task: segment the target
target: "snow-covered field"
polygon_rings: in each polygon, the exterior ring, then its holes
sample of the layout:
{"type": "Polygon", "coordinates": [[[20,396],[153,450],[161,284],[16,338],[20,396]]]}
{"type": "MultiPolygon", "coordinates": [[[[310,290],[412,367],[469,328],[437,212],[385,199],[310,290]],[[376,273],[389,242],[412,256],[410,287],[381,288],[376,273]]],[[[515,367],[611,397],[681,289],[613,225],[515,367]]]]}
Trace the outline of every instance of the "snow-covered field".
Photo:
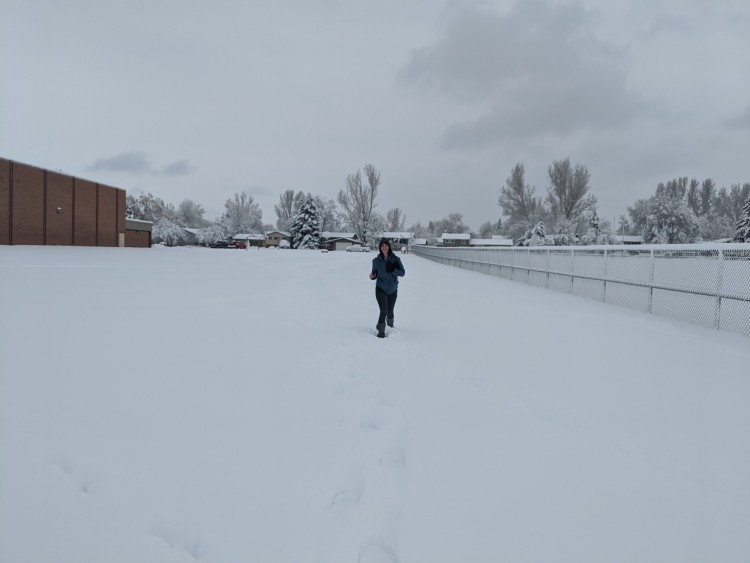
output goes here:
{"type": "Polygon", "coordinates": [[[0,246],[0,559],[1,563],[266,562],[446,562],[748,562],[750,553],[750,340],[574,297],[440,265],[406,254],[394,329],[386,340],[375,339],[376,307],[373,284],[367,276],[373,253],[213,250],[192,248],[116,249],[0,246]]]}

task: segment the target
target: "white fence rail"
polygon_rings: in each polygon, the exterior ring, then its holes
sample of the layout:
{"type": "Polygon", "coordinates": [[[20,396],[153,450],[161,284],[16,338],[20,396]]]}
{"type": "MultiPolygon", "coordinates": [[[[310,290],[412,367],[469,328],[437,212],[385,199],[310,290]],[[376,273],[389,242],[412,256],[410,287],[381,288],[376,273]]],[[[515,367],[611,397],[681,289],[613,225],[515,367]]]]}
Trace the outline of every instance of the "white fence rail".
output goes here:
{"type": "Polygon", "coordinates": [[[478,248],[413,246],[413,253],[434,261],[541,287],[573,294],[715,329],[750,336],[750,244],[700,244],[687,245],[548,247],[478,248]]]}

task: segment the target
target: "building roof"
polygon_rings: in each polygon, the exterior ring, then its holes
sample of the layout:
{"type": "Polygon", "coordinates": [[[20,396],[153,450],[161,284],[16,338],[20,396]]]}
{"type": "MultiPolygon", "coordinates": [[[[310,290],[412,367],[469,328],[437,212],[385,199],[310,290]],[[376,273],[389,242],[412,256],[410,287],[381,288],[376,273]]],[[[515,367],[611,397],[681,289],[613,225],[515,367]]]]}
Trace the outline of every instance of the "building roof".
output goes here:
{"type": "Polygon", "coordinates": [[[619,241],[624,243],[639,244],[643,244],[644,240],[642,236],[638,235],[637,236],[625,235],[615,235],[615,239],[619,241]]]}
{"type": "Polygon", "coordinates": [[[469,244],[472,246],[513,246],[513,240],[504,238],[494,238],[489,239],[470,239],[469,244]]]}
{"type": "Polygon", "coordinates": [[[469,233],[443,233],[440,238],[445,241],[446,240],[464,240],[468,241],[471,237],[469,233]]]}
{"type": "Polygon", "coordinates": [[[291,236],[291,233],[285,231],[277,230],[270,230],[272,231],[267,231],[266,230],[265,235],[273,234],[274,233],[278,233],[285,236],[291,236]]]}
{"type": "Polygon", "coordinates": [[[265,240],[265,235],[256,233],[250,234],[237,234],[232,237],[235,240],[265,240]]]}
{"type": "Polygon", "coordinates": [[[320,232],[320,236],[326,239],[335,238],[346,238],[351,239],[356,238],[356,234],[351,232],[320,232]]]}
{"type": "Polygon", "coordinates": [[[125,227],[129,230],[141,231],[145,231],[152,232],[153,222],[128,218],[126,218],[125,223],[125,227]]]}
{"type": "Polygon", "coordinates": [[[411,239],[415,236],[413,232],[383,232],[382,235],[383,238],[394,239],[411,239]]]}

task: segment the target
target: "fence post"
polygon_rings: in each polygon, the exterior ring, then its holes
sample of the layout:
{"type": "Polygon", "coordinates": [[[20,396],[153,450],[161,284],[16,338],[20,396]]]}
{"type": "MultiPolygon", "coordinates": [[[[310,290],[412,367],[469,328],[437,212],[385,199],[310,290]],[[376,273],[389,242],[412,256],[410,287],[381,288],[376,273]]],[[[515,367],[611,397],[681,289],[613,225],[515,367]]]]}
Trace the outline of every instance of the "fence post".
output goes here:
{"type": "Polygon", "coordinates": [[[715,314],[714,327],[716,330],[720,330],[721,324],[721,296],[723,285],[723,275],[724,263],[723,250],[719,249],[719,255],[717,287],[715,310],[715,314]]]}
{"type": "Polygon", "coordinates": [[[654,286],[653,288],[654,283],[655,269],[655,258],[654,249],[650,250],[651,260],[651,268],[649,290],[649,294],[648,313],[652,315],[653,294],[654,286]]]}
{"type": "Polygon", "coordinates": [[[603,281],[604,285],[603,292],[603,302],[606,303],[607,287],[607,268],[608,264],[607,255],[607,250],[605,247],[604,252],[604,268],[603,281]]]}
{"type": "Polygon", "coordinates": [[[573,296],[575,287],[574,288],[575,270],[575,249],[571,249],[571,290],[570,292],[573,296]]]}

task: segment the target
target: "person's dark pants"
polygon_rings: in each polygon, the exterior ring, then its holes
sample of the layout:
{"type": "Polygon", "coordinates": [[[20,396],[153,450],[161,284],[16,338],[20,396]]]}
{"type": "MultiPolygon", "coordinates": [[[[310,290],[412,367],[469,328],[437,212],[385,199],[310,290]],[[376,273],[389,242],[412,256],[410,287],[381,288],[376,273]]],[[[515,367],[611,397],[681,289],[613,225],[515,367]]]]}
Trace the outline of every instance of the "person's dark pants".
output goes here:
{"type": "Polygon", "coordinates": [[[378,319],[378,325],[384,325],[386,318],[393,319],[394,315],[394,308],[397,297],[397,292],[392,294],[388,294],[380,288],[377,287],[375,292],[380,311],[378,319]]]}

